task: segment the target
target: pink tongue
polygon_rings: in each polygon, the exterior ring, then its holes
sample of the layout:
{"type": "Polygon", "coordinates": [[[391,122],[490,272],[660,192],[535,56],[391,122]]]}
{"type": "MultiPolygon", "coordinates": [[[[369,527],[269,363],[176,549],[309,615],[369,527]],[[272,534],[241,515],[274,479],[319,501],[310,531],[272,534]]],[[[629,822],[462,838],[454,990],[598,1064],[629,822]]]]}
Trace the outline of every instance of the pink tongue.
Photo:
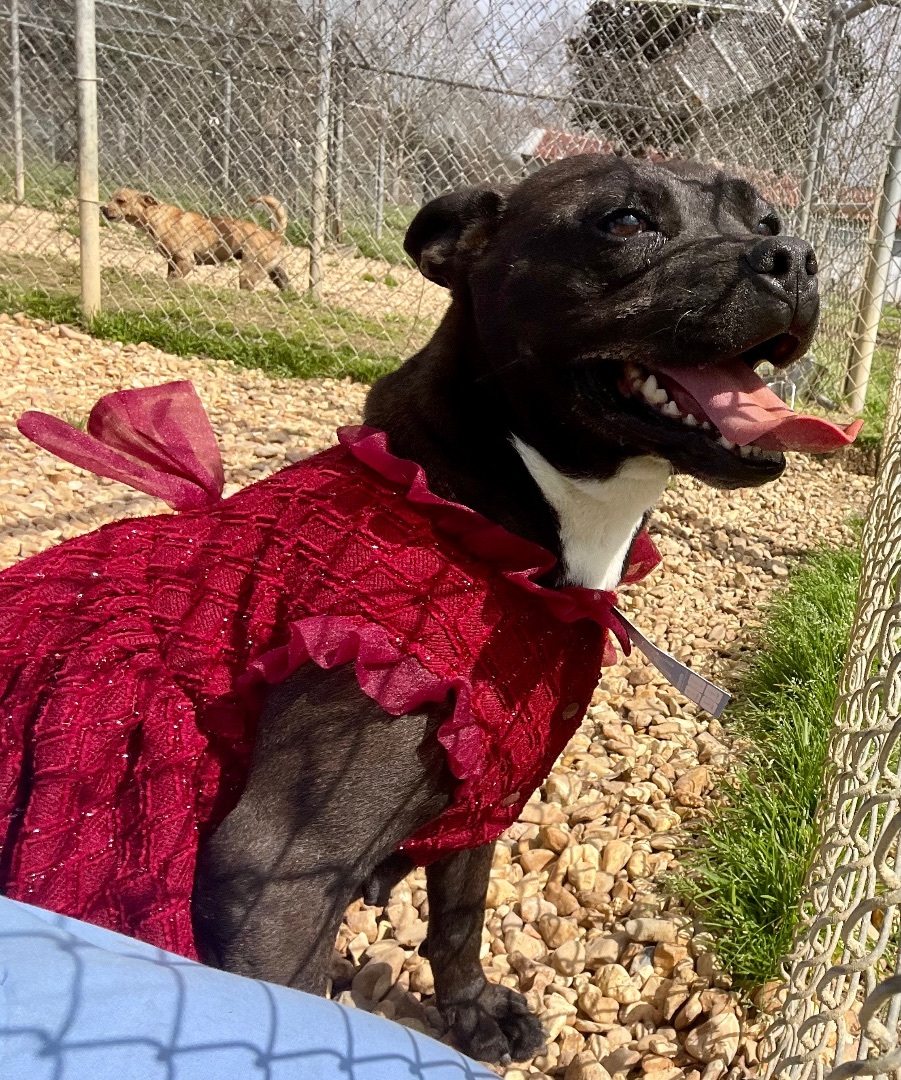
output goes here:
{"type": "Polygon", "coordinates": [[[659,369],[662,374],[680,386],[693,398],[722,435],[739,446],[752,444],[762,449],[773,450],[792,450],[822,453],[838,449],[853,442],[862,426],[860,419],[844,427],[818,417],[794,413],[740,358],[726,363],[704,369],[684,367],[664,367],[659,369]]]}

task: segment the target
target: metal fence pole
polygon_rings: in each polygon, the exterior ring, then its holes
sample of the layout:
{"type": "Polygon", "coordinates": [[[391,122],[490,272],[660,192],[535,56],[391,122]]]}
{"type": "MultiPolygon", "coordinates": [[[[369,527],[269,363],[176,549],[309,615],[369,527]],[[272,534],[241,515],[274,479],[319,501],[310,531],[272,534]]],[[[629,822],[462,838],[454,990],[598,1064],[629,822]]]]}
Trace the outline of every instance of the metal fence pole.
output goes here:
{"type": "Polygon", "coordinates": [[[99,211],[99,182],[95,0],[76,0],[75,15],[76,61],[76,75],[78,90],[78,189],[80,228],[80,257],[81,303],[84,316],[89,320],[100,312],[99,211]]]}
{"type": "Polygon", "coordinates": [[[328,177],[329,201],[329,236],[335,242],[340,242],[343,234],[345,153],[345,121],[346,87],[348,70],[343,49],[338,52],[342,40],[338,37],[334,43],[336,58],[333,67],[336,81],[332,98],[332,117],[329,156],[328,177]]]}
{"type": "Polygon", "coordinates": [[[802,188],[798,222],[798,233],[810,241],[810,221],[820,182],[828,137],[828,124],[835,95],[835,82],[834,67],[837,49],[846,25],[846,17],[834,8],[830,14],[825,48],[819,71],[806,160],[802,188]]]}
{"type": "Polygon", "coordinates": [[[327,228],[328,206],[328,155],[329,141],[333,26],[329,0],[320,0],[318,27],[317,71],[317,90],[311,182],[311,228],[308,290],[315,299],[318,295],[322,272],[322,257],[324,252],[327,228]]]}
{"type": "Polygon", "coordinates": [[[232,77],[229,70],[225,76],[223,96],[222,152],[221,168],[223,193],[227,200],[231,190],[231,166],[232,110],[232,77]]]}
{"type": "Polygon", "coordinates": [[[854,331],[853,343],[850,351],[844,389],[851,409],[855,412],[861,411],[865,405],[870,374],[884,300],[895,235],[901,210],[901,83],[897,90],[895,117],[888,145],[887,161],[874,234],[869,252],[854,331]]]}
{"type": "Polygon", "coordinates": [[[11,69],[15,180],[14,195],[16,204],[24,202],[25,194],[24,142],[23,133],[21,78],[20,32],[19,25],[19,0],[10,0],[11,69]]]}
{"type": "Polygon", "coordinates": [[[853,20],[876,7],[898,7],[901,0],[858,0],[846,7],[840,0],[829,12],[826,39],[816,85],[816,97],[812,114],[809,140],[800,200],[797,231],[812,243],[814,238],[810,233],[810,222],[821,182],[829,136],[829,126],[836,95],[836,63],[848,25],[853,20]]]}
{"type": "Polygon", "coordinates": [[[233,94],[233,41],[234,15],[230,12],[227,19],[228,42],[225,51],[225,73],[223,89],[222,148],[222,158],[221,162],[223,195],[227,201],[231,194],[232,160],[233,94]]]}
{"type": "Polygon", "coordinates": [[[345,166],[345,113],[343,99],[339,100],[336,95],[335,102],[335,114],[333,126],[330,153],[329,180],[329,234],[332,240],[340,242],[343,232],[344,197],[343,170],[345,166]]]}
{"type": "Polygon", "coordinates": [[[375,187],[375,215],[374,234],[377,239],[381,239],[383,233],[384,221],[386,157],[387,117],[386,111],[379,111],[379,126],[377,148],[375,187]]]}

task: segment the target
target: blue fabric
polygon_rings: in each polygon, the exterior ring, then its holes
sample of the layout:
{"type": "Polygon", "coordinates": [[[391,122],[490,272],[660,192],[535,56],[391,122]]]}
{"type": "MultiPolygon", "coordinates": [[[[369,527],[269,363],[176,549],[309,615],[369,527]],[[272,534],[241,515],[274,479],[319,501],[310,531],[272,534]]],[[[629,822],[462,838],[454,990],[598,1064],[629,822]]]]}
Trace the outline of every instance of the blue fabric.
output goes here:
{"type": "Polygon", "coordinates": [[[0,1077],[4,1080],[405,1080],[496,1080],[495,1074],[437,1042],[389,1021],[293,990],[216,971],[124,936],[0,897],[0,1077]]]}

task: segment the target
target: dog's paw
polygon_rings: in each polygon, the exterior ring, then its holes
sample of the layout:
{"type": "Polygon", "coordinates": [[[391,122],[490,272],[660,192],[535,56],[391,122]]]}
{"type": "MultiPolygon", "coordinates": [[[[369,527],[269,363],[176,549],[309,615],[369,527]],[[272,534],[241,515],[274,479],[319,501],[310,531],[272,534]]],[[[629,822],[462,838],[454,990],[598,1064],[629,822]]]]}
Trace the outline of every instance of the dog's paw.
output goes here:
{"type": "Polygon", "coordinates": [[[507,1064],[513,1061],[523,1061],[539,1055],[545,1048],[545,1034],[538,1019],[531,1013],[523,996],[503,986],[485,983],[475,1000],[444,1005],[442,1011],[454,1041],[462,1051],[471,1057],[485,1062],[507,1064]]]}

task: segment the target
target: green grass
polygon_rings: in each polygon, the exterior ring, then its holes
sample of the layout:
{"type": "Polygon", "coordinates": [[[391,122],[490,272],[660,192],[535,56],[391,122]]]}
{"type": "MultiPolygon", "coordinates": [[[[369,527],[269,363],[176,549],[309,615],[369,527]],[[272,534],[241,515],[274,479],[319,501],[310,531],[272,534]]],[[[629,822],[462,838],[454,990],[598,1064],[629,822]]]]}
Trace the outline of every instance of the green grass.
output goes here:
{"type": "MultiPolygon", "coordinates": [[[[40,157],[35,157],[26,161],[25,178],[26,204],[37,209],[61,213],[71,213],[77,199],[77,174],[74,164],[54,164],[40,157]]],[[[14,198],[14,165],[12,159],[6,156],[0,156],[0,200],[11,202],[14,198]]]]}
{"type": "Polygon", "coordinates": [[[779,958],[790,948],[803,881],[817,842],[814,818],[822,787],[834,699],[856,601],[861,558],[854,549],[816,551],[771,604],[752,665],[741,682],[725,721],[733,733],[748,739],[750,745],[733,780],[724,789],[725,803],[698,827],[698,843],[682,861],[688,872],[671,881],[671,887],[694,907],[715,938],[718,955],[739,986],[748,989],[776,976],[779,958]]]}
{"type": "Polygon", "coordinates": [[[147,342],[167,352],[179,355],[199,355],[215,360],[231,361],[242,366],[260,368],[271,375],[303,378],[324,377],[340,378],[349,377],[355,381],[370,383],[397,366],[400,358],[360,353],[351,345],[337,345],[310,339],[305,333],[283,334],[273,330],[250,330],[225,321],[211,322],[205,326],[175,313],[146,311],[104,313],[93,319],[87,329],[98,337],[125,342],[147,342]]]}
{"type": "MultiPolygon", "coordinates": [[[[897,349],[896,345],[878,344],[874,353],[865,407],[863,413],[864,426],[855,443],[858,448],[868,450],[877,448],[882,442],[886,414],[897,349]]],[[[820,362],[827,366],[831,374],[824,389],[828,396],[837,401],[841,401],[843,390],[844,374],[849,348],[846,337],[842,336],[837,339],[822,338],[814,348],[820,362]]],[[[891,326],[894,309],[888,308],[881,326],[891,326]]],[[[820,411],[814,406],[809,410],[815,412],[820,411]]],[[[852,419],[849,413],[846,419],[852,419]]]]}
{"type": "Polygon", "coordinates": [[[372,226],[364,221],[348,220],[344,222],[344,233],[355,244],[361,256],[368,258],[381,260],[393,265],[413,266],[412,260],[406,255],[403,246],[403,240],[408,226],[416,212],[417,207],[399,207],[387,206],[385,212],[381,237],[376,237],[372,226]]]}
{"type": "MultiPolygon", "coordinates": [[[[77,267],[58,259],[46,285],[24,286],[17,283],[34,279],[30,257],[0,256],[0,307],[2,311],[76,325],[97,336],[124,342],[147,342],[176,355],[197,355],[263,369],[273,376],[350,378],[368,383],[396,367],[409,350],[412,329],[408,320],[386,318],[376,321],[296,295],[229,292],[202,287],[171,289],[162,278],[105,270],[102,277],[103,312],[88,324],[82,316],[78,296],[77,267]]],[[[49,260],[35,260],[45,271],[49,260]]]]}

